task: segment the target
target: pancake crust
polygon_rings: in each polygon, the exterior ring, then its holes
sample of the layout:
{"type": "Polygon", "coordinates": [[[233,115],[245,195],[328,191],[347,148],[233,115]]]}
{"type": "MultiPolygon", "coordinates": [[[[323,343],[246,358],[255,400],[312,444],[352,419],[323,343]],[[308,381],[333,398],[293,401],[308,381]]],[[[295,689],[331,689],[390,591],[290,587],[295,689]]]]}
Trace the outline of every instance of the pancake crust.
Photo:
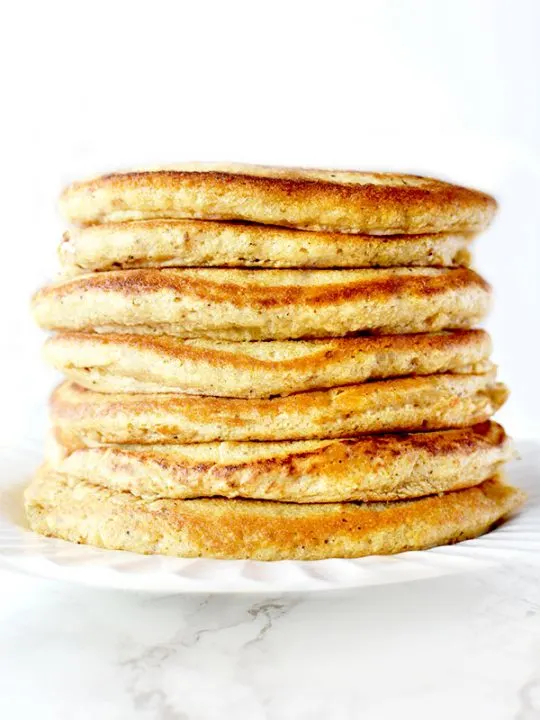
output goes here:
{"type": "Polygon", "coordinates": [[[470,265],[469,245],[473,237],[471,233],[450,233],[415,235],[400,235],[381,237],[335,233],[309,232],[272,226],[192,220],[145,220],[97,225],[85,228],[74,228],[65,234],[59,249],[59,257],[65,274],[76,275],[84,272],[147,267],[200,267],[211,266],[224,267],[300,268],[432,266],[453,266],[470,265]]]}
{"type": "Polygon", "coordinates": [[[306,505],[245,500],[213,499],[179,500],[164,499],[148,501],[126,493],[118,493],[55,473],[44,468],[38,474],[25,493],[25,506],[30,527],[40,534],[111,549],[186,557],[209,557],[227,559],[281,560],[286,559],[311,560],[335,557],[356,557],[423,549],[467,539],[481,535],[523,503],[524,493],[493,478],[476,487],[420,499],[388,503],[331,503],[306,505]]]}
{"type": "Polygon", "coordinates": [[[454,375],[448,374],[381,381],[267,399],[249,399],[206,397],[175,394],[104,394],[88,390],[69,382],[60,385],[52,395],[50,409],[52,422],[57,440],[70,449],[104,443],[132,443],[137,444],[209,442],[219,440],[287,440],[346,437],[364,433],[429,430],[467,426],[488,420],[507,398],[507,391],[504,385],[495,382],[495,373],[480,375],[454,375]]]}
{"type": "Polygon", "coordinates": [[[230,397],[268,397],[406,375],[426,375],[443,372],[480,373],[490,370],[491,341],[487,333],[480,330],[427,334],[360,337],[330,340],[253,342],[241,343],[200,340],[182,340],[166,336],[159,336],[83,333],[68,333],[52,336],[46,343],[45,356],[53,366],[84,387],[102,392],[131,392],[168,393],[175,392],[230,397]]]}
{"type": "Polygon", "coordinates": [[[469,269],[409,268],[334,270],[149,269],[96,273],[53,284],[41,290],[33,298],[33,308],[37,321],[44,329],[176,335],[183,338],[200,337],[229,340],[288,339],[307,337],[337,337],[359,332],[390,334],[425,332],[472,327],[483,318],[490,304],[490,287],[482,278],[469,269]]]}
{"type": "Polygon", "coordinates": [[[86,225],[107,222],[161,218],[197,218],[209,220],[235,220],[321,231],[333,231],[345,233],[402,234],[454,231],[478,232],[488,225],[496,210],[496,201],[486,194],[430,178],[393,173],[283,168],[228,164],[191,164],[163,169],[116,173],[72,184],[62,194],[60,204],[64,216],[73,224],[86,225]]]}
{"type": "Polygon", "coordinates": [[[487,423],[460,429],[417,434],[366,436],[336,440],[294,441],[277,443],[221,442],[184,445],[120,445],[81,449],[70,452],[55,443],[48,456],[49,466],[59,473],[119,492],[128,491],[137,496],[152,499],[162,498],[237,497],[299,503],[361,501],[386,501],[424,496],[473,486],[493,476],[513,454],[511,442],[500,425],[487,423]]]}

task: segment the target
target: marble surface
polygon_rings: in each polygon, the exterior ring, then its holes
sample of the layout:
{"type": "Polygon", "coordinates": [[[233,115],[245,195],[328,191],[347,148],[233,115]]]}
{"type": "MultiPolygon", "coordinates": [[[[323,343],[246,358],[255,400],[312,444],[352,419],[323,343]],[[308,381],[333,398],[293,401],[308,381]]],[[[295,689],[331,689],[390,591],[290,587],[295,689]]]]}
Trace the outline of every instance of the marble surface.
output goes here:
{"type": "Polygon", "coordinates": [[[538,564],[510,564],[493,570],[411,583],[308,595],[263,596],[153,596],[116,591],[94,590],[24,576],[0,569],[0,718],[15,720],[38,717],[42,720],[127,720],[206,720],[215,718],[301,720],[384,720],[392,718],[523,720],[540,719],[540,570],[538,564]]]}

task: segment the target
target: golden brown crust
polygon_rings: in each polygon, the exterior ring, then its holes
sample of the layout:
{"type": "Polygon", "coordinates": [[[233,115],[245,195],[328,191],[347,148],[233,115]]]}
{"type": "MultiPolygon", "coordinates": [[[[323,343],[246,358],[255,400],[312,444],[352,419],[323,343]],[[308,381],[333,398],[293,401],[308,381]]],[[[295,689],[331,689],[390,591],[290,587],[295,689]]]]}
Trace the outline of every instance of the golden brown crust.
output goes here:
{"type": "Polygon", "coordinates": [[[435,234],[380,236],[314,232],[253,224],[194,220],[143,220],[137,221],[110,223],[82,228],[74,228],[65,234],[59,249],[59,257],[65,274],[73,275],[94,271],[151,267],[192,267],[335,268],[430,266],[455,266],[470,265],[470,254],[468,248],[474,236],[470,233],[443,233],[435,234]]]}
{"type": "Polygon", "coordinates": [[[40,290],[33,298],[34,314],[39,324],[46,329],[109,332],[147,333],[235,340],[286,339],[305,337],[336,337],[363,331],[384,334],[424,332],[472,327],[485,315],[490,303],[490,287],[480,276],[468,269],[394,268],[382,269],[309,271],[297,270],[151,269],[96,273],[53,284],[40,290]]]}
{"type": "Polygon", "coordinates": [[[221,166],[207,167],[194,165],[186,168],[117,173],[73,184],[62,193],[61,209],[65,217],[74,224],[87,225],[105,222],[161,218],[199,218],[211,220],[236,220],[306,229],[348,233],[403,234],[454,231],[480,231],[488,225],[496,210],[496,200],[483,193],[430,178],[392,173],[373,173],[272,168],[253,166],[221,166]]]}
{"type": "Polygon", "coordinates": [[[457,542],[482,534],[524,502],[524,493],[495,479],[489,480],[476,487],[420,499],[385,504],[333,503],[304,505],[247,500],[210,499],[145,501],[128,493],[116,493],[54,473],[44,467],[25,493],[25,505],[30,527],[41,534],[113,549],[189,557],[239,558],[263,560],[297,559],[310,560],[334,557],[356,557],[423,549],[438,545],[457,542]]]}
{"type": "Polygon", "coordinates": [[[119,492],[127,491],[146,498],[238,497],[300,503],[360,501],[386,501],[416,497],[459,489],[476,485],[496,474],[504,462],[512,457],[512,444],[499,424],[487,422],[473,427],[428,433],[370,436],[343,439],[265,443],[233,443],[221,442],[184,445],[120,445],[78,449],[72,452],[54,444],[48,455],[49,466],[59,473],[119,492]]]}
{"type": "Polygon", "coordinates": [[[87,390],[69,382],[58,386],[51,399],[51,418],[58,441],[70,449],[102,443],[185,443],[221,440],[281,440],[346,437],[363,433],[428,430],[467,426],[487,420],[506,401],[507,393],[505,386],[495,382],[495,373],[480,375],[453,375],[447,374],[380,381],[268,399],[248,399],[207,397],[173,394],[105,394],[87,390]]]}
{"type": "Polygon", "coordinates": [[[487,333],[479,330],[426,334],[379,336],[303,341],[227,342],[199,340],[182,340],[167,336],[159,336],[85,333],[65,333],[49,337],[45,347],[45,356],[53,366],[84,387],[102,392],[175,392],[230,397],[267,397],[405,375],[427,375],[440,372],[481,373],[490,370],[491,341],[487,333]]]}

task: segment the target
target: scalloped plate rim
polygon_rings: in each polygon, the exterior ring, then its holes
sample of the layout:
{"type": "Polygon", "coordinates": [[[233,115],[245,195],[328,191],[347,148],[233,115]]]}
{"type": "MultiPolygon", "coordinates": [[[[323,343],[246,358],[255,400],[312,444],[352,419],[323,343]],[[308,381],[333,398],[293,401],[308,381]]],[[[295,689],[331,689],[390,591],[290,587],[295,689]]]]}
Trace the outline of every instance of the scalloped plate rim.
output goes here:
{"type": "Polygon", "coordinates": [[[540,444],[529,442],[520,463],[511,463],[507,473],[510,481],[525,489],[530,498],[522,511],[486,535],[454,545],[442,546],[423,551],[412,551],[390,556],[374,556],[356,559],[333,559],[314,561],[286,561],[268,562],[244,560],[188,559],[137,554],[118,550],[106,550],[39,536],[25,527],[22,517],[21,493],[30,472],[27,448],[9,448],[10,464],[16,466],[6,473],[8,480],[0,484],[0,562],[7,567],[29,574],[94,587],[157,593],[277,593],[334,590],[404,582],[480,570],[499,565],[509,559],[530,560],[532,555],[540,558],[540,483],[535,482],[540,471],[540,444]]]}

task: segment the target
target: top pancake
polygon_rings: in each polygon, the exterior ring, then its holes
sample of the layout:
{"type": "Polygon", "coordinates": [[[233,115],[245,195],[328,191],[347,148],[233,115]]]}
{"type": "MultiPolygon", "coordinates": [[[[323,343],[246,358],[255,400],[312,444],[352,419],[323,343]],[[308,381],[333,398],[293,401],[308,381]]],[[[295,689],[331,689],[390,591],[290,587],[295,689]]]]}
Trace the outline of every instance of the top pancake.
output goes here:
{"type": "Polygon", "coordinates": [[[315,560],[333,557],[355,557],[423,549],[442,544],[462,541],[485,532],[524,502],[524,493],[494,478],[475,487],[418,499],[387,503],[327,503],[303,504],[221,498],[144,500],[126,492],[116,492],[62,475],[44,466],[25,492],[25,508],[31,529],[45,535],[107,548],[184,557],[212,557],[226,559],[282,560],[286,559],[315,560]]]}
{"type": "Polygon", "coordinates": [[[70,222],[80,225],[161,218],[196,218],[210,220],[237,220],[311,230],[347,233],[400,234],[459,231],[478,232],[488,225],[496,210],[496,201],[486,194],[431,178],[393,173],[377,173],[353,171],[280,168],[233,164],[187,164],[168,168],[115,173],[75,183],[66,188],[60,199],[61,211],[70,222]]]}

